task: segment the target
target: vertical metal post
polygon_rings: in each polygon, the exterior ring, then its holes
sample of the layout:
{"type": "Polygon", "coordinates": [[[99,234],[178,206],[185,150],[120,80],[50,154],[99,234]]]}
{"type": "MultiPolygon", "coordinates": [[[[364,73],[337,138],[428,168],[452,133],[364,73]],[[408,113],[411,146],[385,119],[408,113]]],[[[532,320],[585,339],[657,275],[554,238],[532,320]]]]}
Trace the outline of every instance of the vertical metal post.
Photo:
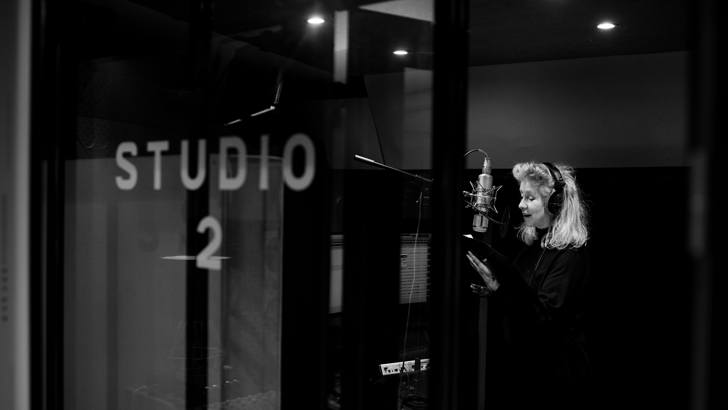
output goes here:
{"type": "Polygon", "coordinates": [[[29,2],[19,1],[4,1],[0,6],[0,324],[0,408],[26,410],[30,408],[30,286],[30,136],[31,8],[29,2]]]}
{"type": "Polygon", "coordinates": [[[693,287],[693,306],[691,396],[690,409],[703,410],[725,408],[728,403],[722,383],[726,375],[725,334],[726,307],[725,294],[728,286],[719,256],[723,252],[721,240],[727,226],[720,210],[725,205],[719,201],[725,174],[721,156],[725,151],[724,124],[717,111],[718,101],[726,92],[719,79],[724,63],[720,56],[722,38],[719,33],[719,3],[713,0],[698,1],[692,28],[694,50],[691,71],[692,98],[691,105],[692,122],[690,148],[692,166],[689,227],[690,235],[690,252],[692,256],[694,278],[693,287]]]}
{"type": "Polygon", "coordinates": [[[31,354],[30,405],[33,410],[61,409],[64,405],[64,268],[65,169],[64,154],[76,134],[76,46],[73,40],[77,25],[67,23],[77,15],[75,4],[61,4],[46,0],[35,0],[31,3],[31,94],[30,214],[30,248],[36,251],[30,262],[30,349],[31,354]]]}
{"type": "Polygon", "coordinates": [[[462,345],[466,342],[462,336],[464,330],[460,320],[463,314],[461,301],[465,290],[461,288],[461,261],[460,240],[462,233],[461,183],[464,172],[464,157],[467,123],[468,23],[468,0],[435,0],[433,98],[433,215],[437,215],[433,222],[432,310],[431,378],[430,409],[464,409],[468,399],[462,395],[465,384],[462,345]]]}
{"type": "MultiPolygon", "coordinates": [[[[196,267],[196,260],[187,262],[186,275],[186,328],[185,337],[186,341],[185,366],[186,370],[185,399],[187,409],[199,409],[206,408],[208,404],[207,386],[208,382],[207,372],[208,362],[208,270],[196,267]]],[[[209,92],[208,88],[209,78],[210,50],[212,27],[212,0],[192,0],[190,6],[189,59],[188,74],[189,86],[197,93],[193,109],[195,118],[191,128],[190,140],[208,139],[209,92]]],[[[197,225],[209,212],[209,187],[204,183],[199,189],[187,192],[187,255],[196,255],[207,243],[206,237],[197,233],[197,225]]],[[[189,153],[190,169],[197,169],[198,149],[191,149],[189,153]]],[[[210,161],[206,161],[205,165],[209,174],[210,161]]],[[[208,144],[208,152],[212,147],[208,144]]]]}

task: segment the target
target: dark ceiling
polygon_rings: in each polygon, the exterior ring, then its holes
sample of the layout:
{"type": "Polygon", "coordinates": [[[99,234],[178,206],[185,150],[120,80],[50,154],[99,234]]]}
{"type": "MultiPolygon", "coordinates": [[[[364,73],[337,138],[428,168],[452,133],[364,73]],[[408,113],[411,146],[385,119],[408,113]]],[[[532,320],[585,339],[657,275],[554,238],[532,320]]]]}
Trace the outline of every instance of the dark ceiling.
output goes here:
{"type": "MultiPolygon", "coordinates": [[[[692,10],[686,0],[470,0],[470,65],[481,65],[632,54],[639,54],[685,50],[689,47],[689,32],[692,10]],[[617,24],[616,29],[606,32],[596,29],[597,23],[607,19],[617,24]]],[[[350,70],[363,73],[397,71],[403,66],[431,69],[433,26],[430,22],[383,13],[363,10],[357,6],[376,3],[371,1],[360,1],[349,5],[350,14],[349,55],[350,70]],[[404,59],[392,56],[391,51],[398,46],[411,49],[411,54],[404,59]]],[[[288,7],[279,16],[284,16],[289,25],[280,26],[279,37],[285,38],[287,30],[292,35],[286,40],[310,51],[302,54],[317,55],[313,60],[320,61],[332,42],[322,41],[323,34],[318,33],[319,38],[308,39],[312,34],[309,27],[304,27],[300,16],[312,8],[309,1],[297,1],[298,7],[288,7]]],[[[235,13],[225,13],[228,17],[218,20],[218,27],[229,33],[234,29],[240,32],[240,24],[235,28],[235,13]]],[[[261,20],[247,19],[242,26],[260,27],[261,20]]],[[[416,1],[417,7],[431,9],[432,1],[416,1]]]]}
{"type": "MultiPolygon", "coordinates": [[[[692,11],[687,0],[470,0],[470,65],[487,65],[521,62],[689,50],[689,36],[692,11]],[[618,25],[611,32],[600,32],[595,25],[606,18],[618,25]]],[[[350,74],[396,72],[404,67],[431,68],[433,25],[430,21],[387,13],[364,10],[360,6],[375,5],[379,2],[351,0],[217,0],[209,2],[212,31],[238,42],[245,53],[263,53],[286,58],[319,70],[331,71],[333,63],[334,28],[332,23],[335,10],[349,10],[348,65],[350,74]],[[328,21],[324,26],[312,28],[304,20],[312,11],[322,12],[328,21]],[[411,53],[403,58],[392,56],[394,47],[407,47],[411,53]]],[[[96,13],[86,19],[93,22],[90,32],[109,32],[109,24],[116,23],[111,39],[95,36],[88,40],[94,48],[114,55],[113,44],[125,42],[123,55],[163,35],[165,25],[154,22],[163,19],[186,23],[199,11],[192,7],[205,1],[133,0],[126,4],[137,13],[142,9],[157,17],[144,19],[148,27],[141,27],[139,18],[128,22],[96,17],[110,15],[103,11],[105,2],[88,0],[87,7],[96,13]]],[[[422,15],[422,11],[432,11],[433,0],[402,0],[404,14],[422,15]]],[[[117,7],[125,2],[108,2],[108,8],[117,7]]]]}
{"type": "MultiPolygon", "coordinates": [[[[366,83],[368,74],[397,73],[407,68],[432,69],[433,43],[432,0],[402,0],[403,8],[386,12],[362,9],[382,4],[370,1],[331,0],[327,3],[303,0],[82,0],[78,11],[69,12],[71,24],[65,25],[78,36],[75,43],[83,76],[90,83],[81,82],[79,94],[89,101],[79,106],[98,111],[99,101],[106,101],[104,93],[87,92],[101,86],[129,90],[129,106],[156,120],[163,117],[147,106],[171,107],[164,112],[174,113],[180,110],[195,111],[204,91],[209,93],[216,123],[226,123],[244,113],[258,112],[277,100],[283,87],[283,102],[294,99],[351,98],[369,95],[366,83]],[[336,11],[348,11],[347,81],[330,81],[335,73],[333,16],[336,11]],[[304,20],[313,11],[321,11],[328,23],[311,28],[304,20]],[[393,55],[391,51],[400,46],[411,51],[404,59],[393,55]],[[132,90],[148,90],[156,98],[137,98],[132,90]],[[208,5],[209,9],[199,9],[199,4],[208,5]]],[[[686,0],[470,0],[470,62],[472,66],[689,50],[692,9],[686,0]],[[610,32],[599,32],[595,26],[604,19],[610,19],[618,26],[610,32]]],[[[119,108],[119,101],[108,101],[108,118],[114,118],[119,108]]]]}
{"type": "Polygon", "coordinates": [[[470,40],[471,60],[472,65],[484,65],[517,62],[632,54],[638,54],[686,50],[689,43],[688,38],[691,10],[687,1],[675,0],[507,0],[501,1],[471,0],[470,40]],[[608,19],[618,25],[613,31],[604,32],[596,29],[597,23],[608,19]]]}
{"type": "MultiPolygon", "coordinates": [[[[470,65],[479,65],[630,54],[638,54],[684,50],[688,48],[689,23],[692,11],[687,0],[470,0],[470,65]],[[608,32],[597,31],[596,24],[604,20],[610,20],[617,24],[617,28],[608,32]]],[[[251,2],[219,2],[215,14],[215,26],[221,33],[233,35],[250,31],[259,35],[267,26],[277,31],[267,33],[270,46],[273,37],[290,48],[304,48],[320,62],[322,54],[331,47],[331,35],[324,34],[326,28],[314,35],[309,27],[305,27],[302,17],[312,10],[321,10],[330,16],[334,9],[350,10],[350,65],[355,71],[368,72],[393,70],[404,64],[426,68],[431,62],[432,26],[430,22],[383,13],[363,10],[359,7],[378,3],[371,1],[337,1],[335,5],[302,0],[278,1],[266,2],[266,6],[251,5],[251,2]],[[408,47],[412,52],[407,58],[399,60],[391,55],[391,50],[398,46],[408,47]]],[[[408,1],[407,6],[415,16],[418,8],[432,9],[432,0],[408,1]]],[[[246,40],[256,43],[254,37],[246,40]]]]}

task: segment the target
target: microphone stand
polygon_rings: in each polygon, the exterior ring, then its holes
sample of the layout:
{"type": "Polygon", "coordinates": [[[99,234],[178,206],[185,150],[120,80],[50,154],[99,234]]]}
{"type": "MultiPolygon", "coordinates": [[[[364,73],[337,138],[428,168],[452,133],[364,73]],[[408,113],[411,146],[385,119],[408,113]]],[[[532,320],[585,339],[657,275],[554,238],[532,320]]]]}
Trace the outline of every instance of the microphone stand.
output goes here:
{"type": "MultiPolygon", "coordinates": [[[[279,72],[278,78],[278,82],[276,88],[276,92],[274,97],[274,101],[268,107],[248,115],[248,118],[252,118],[275,110],[279,104],[281,91],[283,84],[281,78],[281,72],[279,72]]],[[[230,126],[241,122],[245,119],[243,117],[224,123],[225,126],[230,126]]]]}
{"type": "Polygon", "coordinates": [[[386,165],[365,157],[355,154],[355,159],[359,160],[368,164],[376,166],[393,171],[400,173],[407,176],[429,184],[433,183],[433,179],[428,178],[412,173],[393,167],[386,165]]]}

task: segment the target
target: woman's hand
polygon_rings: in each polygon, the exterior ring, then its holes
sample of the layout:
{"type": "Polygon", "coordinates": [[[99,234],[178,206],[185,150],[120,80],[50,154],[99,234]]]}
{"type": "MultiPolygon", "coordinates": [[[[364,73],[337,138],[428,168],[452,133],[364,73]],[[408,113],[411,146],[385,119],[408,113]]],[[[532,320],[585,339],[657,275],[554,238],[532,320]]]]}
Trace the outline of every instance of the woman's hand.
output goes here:
{"type": "Polygon", "coordinates": [[[470,287],[472,292],[477,295],[482,297],[483,296],[489,296],[492,292],[485,286],[473,283],[471,283],[470,287]]]}
{"type": "Polygon", "coordinates": [[[480,260],[469,250],[466,255],[470,264],[479,274],[485,283],[485,286],[475,284],[471,284],[471,290],[480,296],[485,296],[490,294],[498,289],[500,285],[496,279],[490,268],[486,265],[487,259],[480,260]]]}

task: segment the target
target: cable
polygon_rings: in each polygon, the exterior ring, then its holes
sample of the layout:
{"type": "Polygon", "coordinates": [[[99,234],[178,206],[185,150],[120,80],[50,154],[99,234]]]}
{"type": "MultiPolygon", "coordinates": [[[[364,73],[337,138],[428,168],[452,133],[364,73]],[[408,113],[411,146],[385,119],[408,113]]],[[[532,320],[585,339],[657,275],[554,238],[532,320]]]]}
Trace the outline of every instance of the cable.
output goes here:
{"type": "Polygon", "coordinates": [[[382,163],[386,163],[386,159],[385,159],[381,136],[380,137],[380,132],[374,117],[375,115],[371,102],[371,98],[367,98],[367,103],[369,107],[369,111],[372,118],[372,124],[374,128],[382,163]]]}
{"type": "MultiPolygon", "coordinates": [[[[402,366],[399,374],[398,401],[401,401],[403,381],[403,373],[408,373],[401,370],[405,367],[407,348],[407,339],[409,331],[409,326],[414,286],[416,282],[417,266],[417,247],[420,229],[420,225],[422,217],[422,207],[423,191],[420,190],[418,202],[418,213],[413,250],[412,277],[410,289],[408,297],[407,310],[403,339],[402,352],[402,366]]],[[[407,381],[409,381],[409,374],[406,375],[407,381]]],[[[401,406],[397,405],[399,409],[401,406]]]]}
{"type": "Polygon", "coordinates": [[[483,168],[490,165],[491,161],[489,156],[486,151],[482,150],[483,149],[475,148],[477,149],[472,149],[467,151],[464,155],[464,157],[466,157],[474,152],[479,152],[483,154],[485,158],[484,161],[483,168]]]}

